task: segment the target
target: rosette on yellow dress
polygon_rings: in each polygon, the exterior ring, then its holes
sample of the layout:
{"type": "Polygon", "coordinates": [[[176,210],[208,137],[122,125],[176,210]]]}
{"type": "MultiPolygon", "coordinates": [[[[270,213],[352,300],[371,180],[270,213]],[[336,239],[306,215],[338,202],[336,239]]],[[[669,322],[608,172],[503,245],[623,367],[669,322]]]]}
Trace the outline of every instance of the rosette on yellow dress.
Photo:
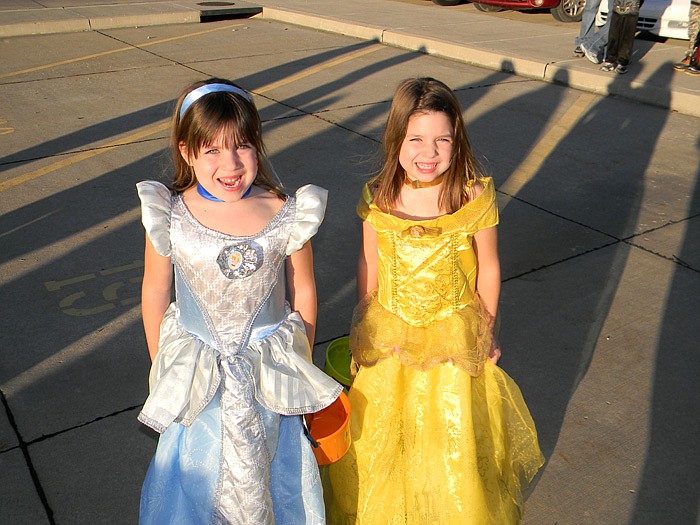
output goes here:
{"type": "Polygon", "coordinates": [[[357,214],[372,225],[378,236],[378,288],[356,307],[350,337],[350,346],[356,361],[362,365],[350,391],[352,443],[351,450],[325,473],[328,524],[476,525],[486,524],[503,525],[519,523],[522,513],[522,491],[543,463],[534,423],[516,383],[503,371],[487,359],[491,344],[490,318],[476,294],[476,257],[472,246],[473,236],[478,230],[495,226],[499,221],[492,179],[479,179],[483,192],[455,213],[424,221],[404,220],[383,212],[373,203],[371,190],[365,186],[357,214]]]}

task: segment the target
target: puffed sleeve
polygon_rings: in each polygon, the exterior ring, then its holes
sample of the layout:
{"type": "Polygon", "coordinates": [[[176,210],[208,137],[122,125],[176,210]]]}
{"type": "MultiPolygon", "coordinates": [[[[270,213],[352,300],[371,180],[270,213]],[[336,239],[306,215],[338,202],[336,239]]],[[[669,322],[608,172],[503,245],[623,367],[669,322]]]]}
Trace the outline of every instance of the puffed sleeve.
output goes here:
{"type": "Polygon", "coordinates": [[[297,190],[296,195],[296,210],[292,229],[286,251],[286,255],[288,256],[301,249],[308,240],[315,235],[324,217],[328,194],[327,190],[315,185],[305,185],[297,190]]]}
{"type": "Polygon", "coordinates": [[[472,223],[469,228],[476,231],[495,226],[499,223],[499,215],[495,189],[493,181],[491,177],[479,178],[479,182],[484,189],[479,196],[465,206],[471,210],[472,223]]]}
{"type": "Polygon", "coordinates": [[[367,221],[377,232],[382,231],[389,230],[395,227],[395,222],[393,217],[389,214],[382,212],[378,207],[374,201],[374,194],[368,182],[363,187],[361,197],[356,208],[357,215],[364,221],[367,221]]]}
{"type": "Polygon", "coordinates": [[[143,181],[136,184],[139,197],[141,201],[142,219],[143,224],[150,240],[158,254],[167,257],[171,256],[170,233],[171,203],[171,191],[164,185],[155,181],[143,181]]]}
{"type": "Polygon", "coordinates": [[[372,192],[368,184],[364,184],[361,197],[356,209],[357,214],[362,220],[366,220],[370,212],[370,206],[373,201],[373,197],[372,192]]]}

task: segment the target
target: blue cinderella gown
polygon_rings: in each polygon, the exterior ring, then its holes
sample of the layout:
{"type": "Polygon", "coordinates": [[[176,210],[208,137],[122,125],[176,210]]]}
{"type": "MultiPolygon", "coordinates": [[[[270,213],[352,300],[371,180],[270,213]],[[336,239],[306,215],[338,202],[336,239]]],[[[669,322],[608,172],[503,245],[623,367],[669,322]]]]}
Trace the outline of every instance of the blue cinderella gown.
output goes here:
{"type": "Polygon", "coordinates": [[[136,185],[142,204],[142,221],[157,253],[170,257],[175,269],[176,301],[169,307],[162,321],[159,348],[149,378],[150,394],[138,419],[162,434],[141,491],[140,524],[325,524],[322,491],[317,465],[302,426],[301,415],[325,408],[339,395],[342,387],[314,366],[301,317],[285,301],[284,259],[302,247],[317,231],[325,212],[326,190],[308,184],[289,196],[280,210],[262,231],[253,236],[235,237],[206,228],[191,215],[180,195],[173,195],[161,184],[150,180],[136,185]]]}

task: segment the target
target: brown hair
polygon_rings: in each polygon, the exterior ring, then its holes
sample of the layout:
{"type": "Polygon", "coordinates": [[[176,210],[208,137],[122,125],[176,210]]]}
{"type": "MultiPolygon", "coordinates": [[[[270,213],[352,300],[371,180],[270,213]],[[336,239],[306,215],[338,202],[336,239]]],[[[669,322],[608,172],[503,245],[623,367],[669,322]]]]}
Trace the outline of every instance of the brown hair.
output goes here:
{"type": "Polygon", "coordinates": [[[283,192],[281,185],[274,174],[267,158],[266,150],[262,138],[261,121],[254,103],[239,94],[231,92],[212,92],[201,97],[191,104],[180,119],[180,110],[184,99],[192,90],[207,84],[226,84],[241,88],[229,80],[217,78],[212,78],[192,84],[184,90],[179,98],[173,115],[171,135],[171,152],[175,170],[172,187],[174,192],[181,192],[197,184],[196,176],[193,170],[181,156],[179,146],[183,142],[188,151],[196,157],[201,147],[210,145],[223,136],[224,148],[237,144],[247,143],[255,147],[259,169],[253,184],[282,196],[283,192]]]}
{"type": "Polygon", "coordinates": [[[451,122],[454,134],[452,156],[438,199],[440,208],[452,214],[470,200],[469,188],[482,172],[472,151],[465,127],[459,103],[451,89],[441,82],[432,78],[411,78],[401,82],[395,92],[383,136],[384,160],[382,170],[369,182],[375,191],[375,201],[382,210],[389,210],[398,199],[405,177],[405,172],[399,162],[399,154],[406,135],[409,118],[416,113],[441,112],[445,113],[451,122]]]}

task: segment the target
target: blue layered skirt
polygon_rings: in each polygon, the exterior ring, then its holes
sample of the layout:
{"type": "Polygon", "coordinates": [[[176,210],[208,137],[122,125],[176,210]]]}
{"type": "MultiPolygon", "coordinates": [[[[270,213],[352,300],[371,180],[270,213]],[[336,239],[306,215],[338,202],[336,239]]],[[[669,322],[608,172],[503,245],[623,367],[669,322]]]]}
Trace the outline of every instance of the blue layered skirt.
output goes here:
{"type": "MultiPolygon", "coordinates": [[[[189,427],[173,422],[160,437],[155,455],[150,465],[143,485],[140,506],[140,524],[203,524],[227,522],[219,517],[219,491],[222,461],[222,438],[220,397],[218,393],[198,416],[189,427]]],[[[274,513],[274,523],[278,525],[323,524],[325,520],[322,491],[317,465],[303,427],[301,416],[280,416],[258,405],[257,408],[264,424],[267,445],[273,457],[270,468],[270,479],[260,481],[269,483],[269,493],[274,513]]]]}

